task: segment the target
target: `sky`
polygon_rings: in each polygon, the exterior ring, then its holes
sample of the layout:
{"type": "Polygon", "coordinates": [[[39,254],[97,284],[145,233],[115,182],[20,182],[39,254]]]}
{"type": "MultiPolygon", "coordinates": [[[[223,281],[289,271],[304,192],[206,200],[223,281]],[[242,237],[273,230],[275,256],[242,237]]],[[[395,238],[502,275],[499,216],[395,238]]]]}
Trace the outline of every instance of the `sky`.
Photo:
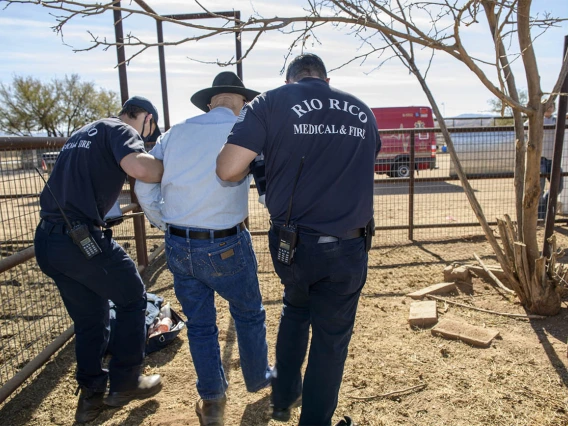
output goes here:
{"type": "MultiPolygon", "coordinates": [[[[38,5],[7,4],[6,0],[0,1],[0,84],[9,85],[15,76],[30,76],[46,81],[63,78],[67,75],[79,74],[83,81],[93,82],[98,86],[119,92],[116,50],[99,48],[85,52],[74,52],[74,49],[90,47],[91,34],[114,40],[113,18],[111,13],[85,18],[76,18],[64,26],[63,38],[51,29],[56,23],[55,12],[38,5]]],[[[204,62],[226,61],[235,54],[234,36],[228,35],[165,48],[170,118],[171,125],[202,112],[189,102],[192,94],[211,85],[216,74],[227,70],[236,71],[236,67],[222,67],[204,62]]],[[[333,86],[356,95],[371,107],[428,105],[427,99],[417,81],[396,58],[383,64],[383,58],[371,58],[363,63],[356,61],[329,74],[333,86]]],[[[489,113],[489,100],[495,97],[465,65],[443,52],[437,52],[433,58],[427,81],[444,116],[449,117],[465,114],[489,113]]],[[[261,92],[280,86],[284,81],[282,71],[292,36],[273,31],[263,37],[243,65],[243,79],[247,87],[261,92]]],[[[348,29],[326,26],[317,31],[318,39],[307,39],[306,50],[321,56],[330,71],[361,53],[360,46],[348,29]]],[[[152,48],[131,60],[127,68],[130,95],[142,95],[152,100],[161,115],[163,110],[157,48],[152,48]]],[[[563,23],[541,34],[536,38],[535,47],[543,91],[551,91],[561,66],[564,38],[568,33],[568,23],[563,23]]],[[[302,15],[302,0],[275,1],[233,0],[228,8],[225,0],[203,0],[202,4],[214,11],[240,10],[242,20],[257,12],[264,17],[302,15]]],[[[489,48],[493,45],[485,23],[464,27],[464,43],[469,52],[482,60],[492,61],[495,54],[489,48]]],[[[156,41],[156,26],[153,18],[132,16],[124,21],[124,32],[152,41],[156,41]]],[[[203,12],[190,0],[145,0],[157,13],[166,14],[203,12]]],[[[568,17],[567,0],[534,0],[532,14],[550,12],[554,15],[568,17]]],[[[193,34],[191,30],[164,23],[165,40],[173,41],[193,34]]],[[[520,59],[513,64],[518,87],[526,89],[520,59]]],[[[429,61],[430,53],[424,49],[417,49],[416,54],[422,67],[429,61]]],[[[250,44],[253,34],[243,34],[243,53],[250,44]]],[[[137,8],[136,4],[123,1],[123,6],[137,8]]],[[[134,50],[127,48],[126,55],[133,55],[134,50]]],[[[489,68],[485,68],[493,80],[494,75],[489,68]]],[[[214,20],[202,20],[203,25],[214,20]]]]}

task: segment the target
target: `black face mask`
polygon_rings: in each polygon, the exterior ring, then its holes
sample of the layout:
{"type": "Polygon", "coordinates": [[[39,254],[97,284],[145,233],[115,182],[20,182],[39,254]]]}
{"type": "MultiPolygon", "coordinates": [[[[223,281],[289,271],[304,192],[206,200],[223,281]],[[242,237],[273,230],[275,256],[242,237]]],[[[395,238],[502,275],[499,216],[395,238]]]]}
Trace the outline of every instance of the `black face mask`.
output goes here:
{"type": "MultiPolygon", "coordinates": [[[[147,136],[143,136],[144,134],[146,119],[150,114],[147,114],[144,119],[142,130],[140,135],[144,143],[147,143],[150,136],[151,136],[151,131],[147,136]]],[[[150,122],[150,131],[151,129],[151,120],[150,122]]]]}

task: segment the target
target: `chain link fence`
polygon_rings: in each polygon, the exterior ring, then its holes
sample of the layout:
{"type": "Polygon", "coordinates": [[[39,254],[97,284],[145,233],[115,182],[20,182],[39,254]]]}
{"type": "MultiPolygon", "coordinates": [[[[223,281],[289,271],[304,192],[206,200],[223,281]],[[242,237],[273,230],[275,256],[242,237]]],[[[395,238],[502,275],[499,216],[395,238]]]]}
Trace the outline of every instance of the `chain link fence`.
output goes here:
{"type": "MultiPolygon", "coordinates": [[[[64,140],[41,138],[0,138],[0,404],[4,400],[2,392],[31,361],[71,326],[55,285],[39,269],[33,255],[33,237],[39,218],[39,195],[45,185],[33,167],[41,168],[46,178],[64,140]]],[[[375,176],[374,205],[376,228],[375,248],[426,240],[445,240],[481,235],[482,231],[470,206],[449,155],[441,146],[432,148],[430,166],[426,170],[416,166],[412,148],[420,139],[414,140],[413,130],[381,131],[383,139],[394,135],[400,139],[400,149],[391,151],[387,164],[398,167],[404,162],[410,170],[417,169],[407,177],[390,177],[384,166],[375,176]]],[[[515,137],[511,127],[492,128],[451,128],[454,145],[476,196],[489,222],[508,213],[515,221],[515,200],[513,182],[515,137]]],[[[264,296],[271,299],[280,297],[281,288],[268,288],[269,279],[274,273],[266,235],[269,225],[268,210],[258,202],[258,195],[254,185],[250,192],[248,224],[259,263],[259,276],[264,296]]],[[[144,265],[136,235],[141,235],[132,219],[113,228],[114,237],[140,265],[144,265]]],[[[144,252],[151,260],[163,247],[163,233],[143,220],[144,252]]],[[[136,210],[137,205],[132,202],[130,185],[127,181],[118,201],[124,212],[136,210]]],[[[560,194],[559,222],[566,223],[566,209],[568,205],[568,189],[560,194]]],[[[568,172],[568,159],[562,156],[562,169],[568,172]]],[[[554,136],[553,128],[545,130],[545,138],[554,136]]],[[[436,129],[420,129],[420,133],[428,132],[437,133],[436,129]]],[[[563,173],[562,179],[567,180],[568,173],[563,173]]],[[[563,187],[568,188],[568,180],[563,187]]]]}

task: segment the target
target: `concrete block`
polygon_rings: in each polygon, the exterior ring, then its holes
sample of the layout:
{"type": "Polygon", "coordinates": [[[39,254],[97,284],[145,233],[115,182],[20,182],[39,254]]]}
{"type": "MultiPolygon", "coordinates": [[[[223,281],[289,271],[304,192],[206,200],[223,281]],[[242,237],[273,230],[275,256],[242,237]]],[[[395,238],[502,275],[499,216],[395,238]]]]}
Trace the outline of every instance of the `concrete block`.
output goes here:
{"type": "Polygon", "coordinates": [[[499,331],[493,329],[474,326],[469,324],[447,319],[442,319],[431,331],[432,335],[437,336],[441,336],[450,339],[457,339],[478,347],[489,347],[493,339],[499,335],[499,331]]]}
{"type": "Polygon", "coordinates": [[[433,325],[437,323],[438,319],[437,310],[437,306],[436,301],[417,301],[411,303],[410,308],[409,317],[408,321],[411,326],[422,327],[428,327],[433,325]]]}
{"type": "Polygon", "coordinates": [[[454,282],[458,281],[470,284],[472,284],[472,277],[470,272],[465,266],[461,266],[455,267],[451,265],[444,268],[444,280],[447,282],[454,282]]]}
{"type": "Polygon", "coordinates": [[[456,286],[455,282],[442,282],[444,283],[435,284],[430,286],[411,293],[407,294],[407,296],[413,299],[422,299],[425,295],[430,294],[444,294],[449,293],[456,290],[456,286]]]}

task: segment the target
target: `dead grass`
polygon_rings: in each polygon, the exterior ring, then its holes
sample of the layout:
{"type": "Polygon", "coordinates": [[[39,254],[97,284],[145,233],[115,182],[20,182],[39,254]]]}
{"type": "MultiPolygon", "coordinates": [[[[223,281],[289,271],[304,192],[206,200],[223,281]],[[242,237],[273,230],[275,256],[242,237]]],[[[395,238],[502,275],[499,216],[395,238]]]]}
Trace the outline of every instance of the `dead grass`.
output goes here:
{"type": "MultiPolygon", "coordinates": [[[[432,336],[429,329],[411,329],[407,322],[410,300],[405,297],[406,293],[443,280],[443,266],[453,262],[472,262],[474,251],[485,261],[491,262],[491,250],[481,237],[450,242],[436,242],[378,247],[371,251],[368,279],[361,298],[356,325],[345,370],[335,421],[348,414],[361,426],[414,425],[568,425],[567,367],[566,344],[568,333],[568,311],[564,305],[560,314],[550,319],[527,321],[498,316],[438,303],[439,316],[499,330],[501,336],[486,350],[432,336]],[[351,397],[371,397],[424,384],[425,389],[360,401],[351,397]]],[[[93,424],[110,425],[199,425],[193,409],[196,398],[195,376],[185,334],[169,347],[146,358],[146,372],[163,374],[166,387],[154,400],[133,403],[122,409],[105,411],[93,424]]],[[[73,345],[68,344],[38,377],[0,410],[0,425],[55,425],[72,424],[76,404],[73,345]]],[[[218,319],[222,355],[230,383],[226,416],[226,426],[272,426],[279,424],[269,419],[269,388],[253,395],[246,393],[240,370],[234,327],[224,301],[218,300],[218,319]]],[[[279,320],[281,289],[276,275],[268,270],[263,246],[265,236],[254,239],[261,258],[260,278],[267,311],[267,328],[271,360],[279,320]]],[[[523,313],[522,307],[503,298],[488,284],[476,278],[471,289],[463,288],[449,297],[453,300],[500,312],[523,313]]],[[[145,275],[148,290],[163,296],[181,311],[174,294],[172,279],[162,255],[145,275]]],[[[560,244],[566,248],[568,239],[559,233],[560,244]]],[[[294,414],[288,425],[297,425],[298,413],[294,414]]]]}

